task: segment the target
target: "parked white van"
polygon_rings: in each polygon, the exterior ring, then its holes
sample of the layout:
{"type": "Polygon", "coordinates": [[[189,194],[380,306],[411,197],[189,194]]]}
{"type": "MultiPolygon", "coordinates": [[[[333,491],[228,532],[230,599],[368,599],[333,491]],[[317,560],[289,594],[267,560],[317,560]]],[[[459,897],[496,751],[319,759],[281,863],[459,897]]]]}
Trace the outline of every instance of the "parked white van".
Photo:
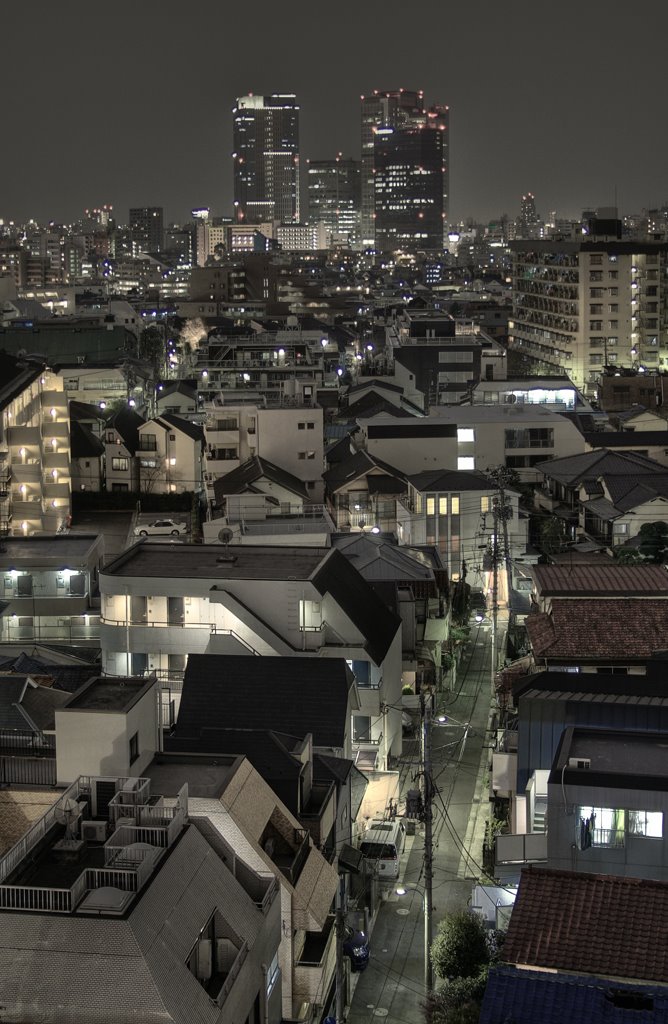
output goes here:
{"type": "Polygon", "coordinates": [[[371,820],[367,830],[363,835],[360,844],[360,849],[366,859],[380,878],[395,879],[399,877],[400,869],[400,856],[405,846],[405,825],[400,821],[371,820]]]}

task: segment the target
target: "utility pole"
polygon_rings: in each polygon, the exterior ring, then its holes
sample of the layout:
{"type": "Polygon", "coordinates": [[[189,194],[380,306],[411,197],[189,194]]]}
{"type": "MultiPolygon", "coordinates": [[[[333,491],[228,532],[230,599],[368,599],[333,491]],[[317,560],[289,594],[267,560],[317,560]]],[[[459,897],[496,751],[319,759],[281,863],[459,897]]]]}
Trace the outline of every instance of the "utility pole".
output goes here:
{"type": "Polygon", "coordinates": [[[432,803],[433,792],[432,773],[431,730],[432,695],[428,694],[426,698],[422,690],[420,696],[422,732],[422,769],[425,836],[424,855],[424,888],[423,905],[424,927],[424,981],[425,995],[432,991],[433,983],[433,975],[430,953],[432,941],[432,906],[433,860],[432,803]]]}
{"type": "Polygon", "coordinates": [[[346,897],[345,890],[345,877],[343,873],[339,874],[335,905],[336,971],[335,976],[336,996],[335,1011],[337,1024],[342,1024],[345,1020],[344,966],[343,949],[346,911],[345,904],[346,897]]]}
{"type": "Polygon", "coordinates": [[[492,562],[492,620],[491,643],[491,691],[494,695],[497,657],[498,600],[498,504],[495,496],[492,501],[493,521],[492,562]]]}
{"type": "Polygon", "coordinates": [[[508,521],[512,514],[512,509],[506,500],[505,490],[509,486],[510,476],[506,467],[502,466],[488,471],[489,476],[496,481],[499,493],[492,498],[493,525],[493,540],[492,551],[493,573],[492,598],[492,663],[491,670],[492,692],[494,692],[494,681],[497,669],[498,589],[499,544],[498,539],[499,525],[501,526],[503,538],[503,563],[506,574],[506,585],[509,593],[511,585],[512,569],[510,549],[508,538],[508,521]]]}

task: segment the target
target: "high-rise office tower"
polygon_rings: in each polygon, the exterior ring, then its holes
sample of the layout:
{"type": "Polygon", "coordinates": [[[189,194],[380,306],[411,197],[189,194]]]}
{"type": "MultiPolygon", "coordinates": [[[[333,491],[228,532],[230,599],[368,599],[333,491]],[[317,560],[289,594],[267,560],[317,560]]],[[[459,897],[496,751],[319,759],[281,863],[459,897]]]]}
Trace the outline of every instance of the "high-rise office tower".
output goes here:
{"type": "Polygon", "coordinates": [[[129,213],[129,224],[133,245],[137,250],[147,252],[158,252],[162,250],[164,241],[163,232],[163,207],[146,207],[144,208],[130,208],[129,213]]]}
{"type": "Polygon", "coordinates": [[[268,96],[250,95],[238,98],[233,110],[234,164],[234,200],[237,220],[252,223],[260,223],[275,220],[286,223],[300,220],[299,129],[299,107],[294,94],[273,94],[268,96]]]}
{"type": "Polygon", "coordinates": [[[375,249],[384,252],[428,250],[440,252],[443,248],[444,214],[443,157],[443,133],[429,122],[420,126],[394,129],[385,126],[376,130],[374,150],[375,234],[375,249]]]}
{"type": "Polygon", "coordinates": [[[340,244],[356,246],[360,239],[360,162],[352,159],[343,159],[340,155],[332,160],[310,160],[308,164],[307,179],[308,199],[308,216],[311,223],[323,223],[326,229],[329,244],[340,244]]]}
{"type": "Polygon", "coordinates": [[[374,179],[376,137],[379,129],[389,129],[398,130],[427,127],[438,129],[442,137],[439,145],[442,152],[442,207],[443,219],[447,221],[449,210],[449,112],[447,106],[434,106],[425,111],[423,91],[409,91],[401,89],[397,91],[377,91],[361,98],[361,142],[362,164],[361,199],[362,206],[361,219],[362,240],[365,247],[375,246],[376,212],[375,205],[377,192],[374,179]]]}

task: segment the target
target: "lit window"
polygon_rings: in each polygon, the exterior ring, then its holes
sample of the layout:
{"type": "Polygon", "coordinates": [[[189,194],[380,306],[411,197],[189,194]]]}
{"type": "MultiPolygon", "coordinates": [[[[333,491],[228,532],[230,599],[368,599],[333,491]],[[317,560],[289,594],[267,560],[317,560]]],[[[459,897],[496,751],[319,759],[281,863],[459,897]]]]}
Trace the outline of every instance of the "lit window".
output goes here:
{"type": "Polygon", "coordinates": [[[451,515],[458,515],[460,511],[460,500],[458,495],[451,497],[451,515]]]}
{"type": "Polygon", "coordinates": [[[309,600],[302,600],[299,602],[300,616],[300,631],[308,631],[319,630],[322,625],[322,607],[320,602],[309,600]]]}
{"type": "Polygon", "coordinates": [[[663,834],[663,816],[662,812],[658,812],[639,810],[628,810],[628,834],[636,836],[641,836],[653,838],[662,838],[663,834]]]}
{"type": "Polygon", "coordinates": [[[474,431],[472,428],[457,428],[457,437],[458,443],[467,443],[474,442],[475,438],[474,431]]]}
{"type": "Polygon", "coordinates": [[[458,470],[474,470],[475,466],[475,461],[474,457],[458,457],[457,464],[458,470]]]}
{"type": "Polygon", "coordinates": [[[439,515],[446,516],[448,511],[448,500],[446,496],[439,496],[439,515]]]}
{"type": "Polygon", "coordinates": [[[426,514],[431,516],[435,514],[435,500],[433,496],[431,496],[426,498],[426,514]]]}
{"type": "Polygon", "coordinates": [[[486,513],[490,511],[490,496],[482,496],[481,499],[480,509],[481,513],[486,513]]]}

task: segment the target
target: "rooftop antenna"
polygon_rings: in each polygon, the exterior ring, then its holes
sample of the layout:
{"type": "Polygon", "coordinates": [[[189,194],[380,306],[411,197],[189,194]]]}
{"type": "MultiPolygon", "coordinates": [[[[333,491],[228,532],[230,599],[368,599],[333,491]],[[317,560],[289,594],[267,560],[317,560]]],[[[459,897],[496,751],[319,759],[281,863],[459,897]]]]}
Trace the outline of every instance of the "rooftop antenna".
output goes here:
{"type": "Polygon", "coordinates": [[[76,836],[77,822],[80,815],[80,810],[77,801],[70,797],[62,799],[57,805],[54,812],[56,820],[61,824],[65,825],[65,833],[64,840],[67,842],[76,841],[76,836]]]}

